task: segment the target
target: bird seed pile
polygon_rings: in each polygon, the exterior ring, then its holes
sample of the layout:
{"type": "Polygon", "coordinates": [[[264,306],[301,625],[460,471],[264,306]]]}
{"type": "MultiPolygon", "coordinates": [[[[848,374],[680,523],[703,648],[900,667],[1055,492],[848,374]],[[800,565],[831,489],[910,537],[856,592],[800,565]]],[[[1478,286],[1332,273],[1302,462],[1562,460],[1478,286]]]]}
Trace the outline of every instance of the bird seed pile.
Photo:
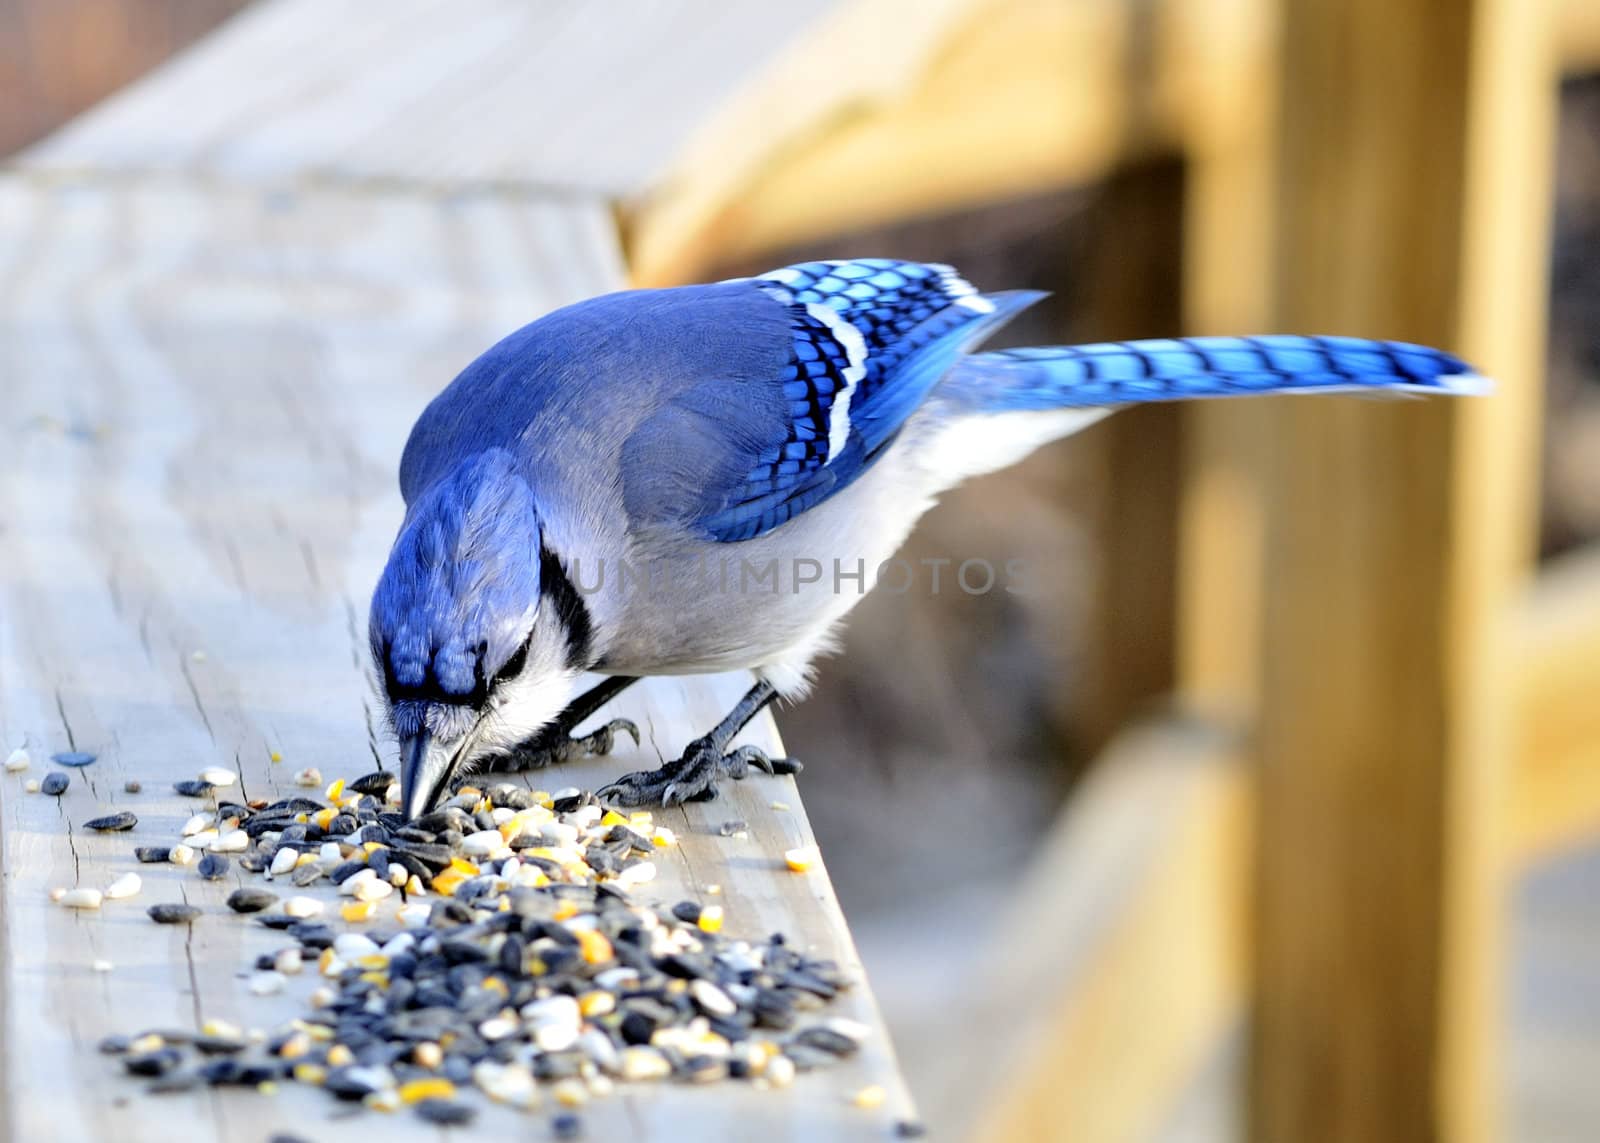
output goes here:
{"type": "MultiPolygon", "coordinates": [[[[306,797],[242,804],[218,796],[233,776],[210,770],[179,792],[217,798],[215,807],[190,819],[177,845],[136,847],[138,861],[194,865],[199,877],[224,877],[232,856],[260,882],[232,892],[229,908],[285,935],[285,947],[258,959],[248,984],[256,995],[279,993],[293,975],[312,971],[323,978],[302,1015],[268,1034],[212,1022],[195,1034],[160,1031],[108,1038],[101,1046],[158,1094],[209,1085],[247,1085],[270,1091],[284,1081],[319,1086],[336,1099],[387,1111],[409,1106],[432,1123],[467,1124],[477,1111],[464,1092],[473,1086],[493,1101],[532,1110],[548,1096],[559,1108],[557,1132],[581,1130],[573,1110],[621,1083],[738,1079],[773,1088],[858,1051],[867,1027],[818,1012],[850,982],[834,962],[808,958],[779,935],[755,942],[723,935],[721,906],[686,901],[664,908],[642,903],[635,891],[656,876],[652,856],[677,840],[647,812],[622,815],[575,788],[550,795],[507,784],[462,791],[439,809],[408,823],[394,809],[398,786],[386,771],[329,786],[326,801],[306,797]],[[337,885],[337,901],[307,891],[337,885]]],[[[194,924],[201,910],[176,902],[149,907],[156,923],[194,924]]],[[[88,824],[101,829],[132,829],[137,819],[124,812],[88,824]]],[[[785,860],[797,872],[808,868],[815,851],[792,851],[785,860]]],[[[882,1088],[859,1092],[856,1103],[867,1108],[883,1101],[882,1088]]]]}

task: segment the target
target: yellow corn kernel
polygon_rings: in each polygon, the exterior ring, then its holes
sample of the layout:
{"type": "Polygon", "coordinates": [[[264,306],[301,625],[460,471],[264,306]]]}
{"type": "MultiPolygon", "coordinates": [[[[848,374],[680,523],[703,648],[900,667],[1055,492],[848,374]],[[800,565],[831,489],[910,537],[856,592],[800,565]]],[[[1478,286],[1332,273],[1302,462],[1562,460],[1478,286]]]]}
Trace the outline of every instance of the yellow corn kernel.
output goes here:
{"type": "Polygon", "coordinates": [[[865,1109],[872,1109],[881,1106],[885,1101],[887,1093],[883,1087],[878,1085],[869,1085],[856,1092],[851,1101],[855,1106],[865,1109]]]}
{"type": "Polygon", "coordinates": [[[386,971],[389,964],[389,957],[380,952],[359,957],[356,962],[357,966],[369,971],[386,971]]]}
{"type": "Polygon", "coordinates": [[[361,850],[363,853],[364,857],[369,857],[375,851],[379,849],[386,848],[382,843],[374,841],[369,841],[361,844],[361,850]]]}
{"type": "Polygon", "coordinates": [[[278,1086],[276,1082],[269,1080],[257,1084],[256,1089],[258,1093],[269,1096],[276,1094],[278,1090],[278,1086]]]}
{"type": "Polygon", "coordinates": [[[476,876],[480,871],[479,865],[460,857],[453,857],[449,869],[459,872],[468,876],[476,876]]]}
{"type": "Polygon", "coordinates": [[[320,1085],[325,1081],[327,1071],[321,1064],[309,1063],[296,1064],[293,1070],[294,1079],[302,1084],[320,1085]]]}
{"type": "Polygon", "coordinates": [[[312,820],[319,828],[326,830],[338,815],[338,809],[334,807],[329,807],[315,812],[312,816],[312,820]]]}
{"type": "Polygon", "coordinates": [[[349,1066],[356,1061],[352,1051],[345,1044],[334,1044],[327,1052],[327,1065],[334,1067],[340,1067],[349,1066]]]}
{"type": "Polygon", "coordinates": [[[319,858],[319,854],[314,850],[309,852],[302,852],[297,858],[295,867],[298,868],[317,862],[319,858]]]}
{"type": "Polygon", "coordinates": [[[270,762],[277,763],[282,762],[283,756],[279,751],[271,751],[269,755],[270,762]]]}
{"type": "Polygon", "coordinates": [[[495,992],[504,997],[509,995],[509,989],[504,980],[500,977],[496,975],[491,975],[483,980],[481,987],[487,990],[495,992]]]}
{"type": "Polygon", "coordinates": [[[577,902],[569,899],[563,899],[558,904],[552,916],[555,921],[563,921],[577,915],[580,910],[577,902]]]}
{"type": "Polygon", "coordinates": [[[410,1105],[429,1099],[450,1099],[456,1095],[455,1085],[448,1080],[441,1077],[428,1077],[410,1081],[401,1085],[398,1090],[400,1099],[403,1104],[410,1105]]]}
{"type": "Polygon", "coordinates": [[[412,874],[407,881],[404,888],[406,896],[419,896],[426,895],[426,888],[420,877],[416,874],[412,874]]]}
{"type": "Polygon", "coordinates": [[[807,872],[820,858],[820,853],[815,845],[794,848],[787,851],[784,856],[787,867],[794,872],[807,872]]]}
{"type": "Polygon", "coordinates": [[[453,895],[457,888],[467,879],[467,875],[453,869],[447,869],[431,879],[430,886],[434,892],[447,896],[453,895]]]}
{"type": "Polygon", "coordinates": [[[613,958],[614,952],[611,941],[602,933],[596,930],[579,930],[576,934],[584,961],[589,964],[601,964],[609,962],[613,958]]]}
{"type": "Polygon", "coordinates": [[[633,826],[648,829],[653,823],[653,812],[646,810],[631,812],[628,817],[629,823],[633,826]]]}
{"type": "Polygon", "coordinates": [[[481,798],[483,794],[482,789],[468,785],[459,787],[455,793],[459,796],[469,796],[475,798],[481,798]]]}
{"type": "Polygon", "coordinates": [[[131,1054],[140,1054],[155,1051],[164,1046],[164,1040],[159,1034],[149,1033],[139,1037],[131,1042],[128,1049],[131,1054]]]}
{"type": "Polygon", "coordinates": [[[600,824],[605,826],[628,825],[628,819],[613,809],[606,810],[601,819],[600,824]]]}
{"type": "Polygon", "coordinates": [[[386,971],[373,970],[361,974],[360,979],[381,989],[387,990],[390,982],[386,971]]]}
{"type": "Polygon", "coordinates": [[[709,933],[716,933],[720,931],[723,925],[724,915],[724,907],[717,905],[707,905],[702,908],[697,923],[698,927],[703,931],[709,933]]]}
{"type": "Polygon", "coordinates": [[[650,838],[656,847],[663,848],[670,847],[676,843],[675,833],[668,827],[662,826],[655,829],[650,838]]]}
{"type": "Polygon", "coordinates": [[[553,805],[553,797],[549,792],[542,790],[534,790],[531,795],[536,805],[545,809],[550,809],[553,805]]]}
{"type": "Polygon", "coordinates": [[[614,995],[602,989],[597,989],[580,995],[578,1001],[581,1014],[587,1018],[606,1015],[615,1010],[616,1004],[616,999],[614,995]]]}
{"type": "Polygon", "coordinates": [[[377,901],[351,901],[341,906],[341,917],[348,922],[364,922],[371,919],[375,915],[377,908],[377,901]]]}
{"type": "Polygon", "coordinates": [[[296,814],[294,818],[295,823],[304,824],[309,822],[310,818],[308,813],[303,811],[296,814]]]}
{"type": "Polygon", "coordinates": [[[346,784],[344,779],[337,779],[327,787],[326,793],[326,797],[329,802],[337,803],[343,793],[346,784]]]}
{"type": "Polygon", "coordinates": [[[278,1052],[279,1056],[284,1059],[296,1059],[306,1054],[312,1046],[311,1038],[303,1033],[296,1033],[285,1040],[278,1052]]]}

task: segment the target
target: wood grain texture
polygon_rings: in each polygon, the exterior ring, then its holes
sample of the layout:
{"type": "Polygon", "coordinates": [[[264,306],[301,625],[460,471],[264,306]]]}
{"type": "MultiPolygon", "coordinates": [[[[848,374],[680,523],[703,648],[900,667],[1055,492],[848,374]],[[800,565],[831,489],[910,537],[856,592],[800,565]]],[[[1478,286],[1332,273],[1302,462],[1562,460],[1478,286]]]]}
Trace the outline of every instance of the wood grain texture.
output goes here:
{"type": "MultiPolygon", "coordinates": [[[[238,768],[249,796],[288,794],[299,767],[353,777],[388,756],[365,666],[365,603],[401,514],[393,473],[408,426],[430,394],[496,336],[552,306],[613,287],[623,276],[608,214],[599,202],[484,195],[447,197],[225,188],[181,178],[0,180],[0,385],[7,452],[0,484],[0,741],[29,744],[40,777],[50,752],[75,747],[101,754],[60,799],[23,793],[23,775],[4,775],[0,787],[6,1138],[168,1140],[179,1123],[188,1137],[256,1142],[278,1129],[319,1137],[380,1128],[387,1139],[441,1138],[411,1116],[335,1125],[332,1100],[306,1090],[148,1098],[92,1045],[104,1034],[218,1018],[270,1028],[297,1008],[314,981],[297,977],[284,998],[251,997],[241,976],[257,954],[287,943],[220,906],[241,875],[211,885],[178,868],[143,866],[144,893],[82,916],[47,901],[51,886],[103,886],[132,865],[134,844],[167,841],[195,807],[169,785],[211,763],[238,768]],[[143,912],[150,903],[186,899],[207,909],[191,933],[153,925],[143,912]],[[87,835],[81,823],[112,807],[134,809],[141,822],[131,835],[87,835]],[[120,792],[129,777],[144,783],[137,797],[120,792]],[[116,964],[108,975],[90,971],[97,957],[116,964]]],[[[720,802],[665,814],[682,839],[644,896],[669,901],[721,884],[729,934],[783,931],[860,972],[825,872],[796,876],[781,869],[781,851],[812,837],[792,780],[746,781],[720,802]],[[737,815],[752,825],[748,842],[716,838],[714,824],[737,815]]],[[[733,1084],[707,1088],[660,1087],[610,1098],[585,1112],[593,1138],[728,1140],[882,1138],[910,1108],[865,985],[838,1006],[875,1029],[862,1058],[775,1094],[733,1084]],[[871,1082],[889,1089],[887,1105],[870,1113],[848,1105],[847,1094],[871,1082]]],[[[746,682],[732,676],[649,684],[618,705],[644,728],[644,749],[532,777],[537,786],[589,785],[671,755],[723,712],[746,682]]],[[[507,1139],[538,1129],[495,1107],[479,1122],[507,1139]]],[[[761,718],[750,740],[779,749],[771,718],[761,718]]]]}
{"type": "Polygon", "coordinates": [[[1263,580],[1256,1026],[1253,1047],[1252,1128],[1256,1139],[1473,1140],[1497,1137],[1503,785],[1511,741],[1506,621],[1533,551],[1532,477],[1539,382],[1553,69],[1546,50],[1543,7],[1502,0],[1329,5],[1288,0],[1279,77],[1276,325],[1450,344],[1502,383],[1491,400],[1381,406],[1357,402],[1283,401],[1273,411],[1266,467],[1266,570],[1263,580]]]}
{"type": "Polygon", "coordinates": [[[629,5],[481,0],[466,7],[439,0],[390,0],[379,13],[361,0],[264,0],[160,72],[131,87],[28,152],[24,161],[39,168],[183,171],[249,179],[392,179],[438,183],[518,183],[625,195],[637,193],[669,167],[688,137],[726,98],[835,1],[726,5],[713,0],[675,0],[629,5]]]}

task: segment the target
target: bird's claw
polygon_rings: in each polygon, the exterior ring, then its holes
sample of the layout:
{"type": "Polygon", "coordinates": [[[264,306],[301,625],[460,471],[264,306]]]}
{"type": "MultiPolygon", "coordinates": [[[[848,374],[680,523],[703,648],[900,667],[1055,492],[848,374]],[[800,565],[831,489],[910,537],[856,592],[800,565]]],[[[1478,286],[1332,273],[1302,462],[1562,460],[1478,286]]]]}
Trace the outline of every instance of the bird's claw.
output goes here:
{"type": "Polygon", "coordinates": [[[623,806],[659,805],[668,807],[693,801],[709,801],[718,797],[717,782],[722,777],[741,781],[753,767],[769,775],[797,774],[802,770],[801,761],[791,758],[773,759],[757,746],[743,746],[725,754],[708,741],[696,740],[681,757],[653,771],[630,773],[601,789],[598,797],[623,806]]]}
{"type": "Polygon", "coordinates": [[[538,769],[590,756],[603,756],[612,752],[617,734],[625,733],[632,738],[636,747],[642,742],[639,729],[633,721],[621,718],[610,721],[587,735],[577,736],[558,731],[552,735],[542,733],[523,745],[489,760],[483,769],[494,772],[508,772],[538,769]]]}

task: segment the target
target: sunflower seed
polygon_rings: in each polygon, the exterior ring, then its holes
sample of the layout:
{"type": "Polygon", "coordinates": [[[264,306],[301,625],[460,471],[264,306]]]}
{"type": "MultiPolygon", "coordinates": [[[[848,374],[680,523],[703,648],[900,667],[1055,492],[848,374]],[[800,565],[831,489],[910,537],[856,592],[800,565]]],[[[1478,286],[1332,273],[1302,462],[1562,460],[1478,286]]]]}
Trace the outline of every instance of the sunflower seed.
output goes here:
{"type": "Polygon", "coordinates": [[[85,828],[98,831],[114,832],[132,830],[138,823],[138,817],[131,812],[124,811],[92,819],[84,823],[85,828]]]}
{"type": "Polygon", "coordinates": [[[41,792],[48,795],[59,796],[65,792],[68,787],[70,779],[68,775],[59,771],[52,771],[45,776],[40,785],[41,792]]]}
{"type": "Polygon", "coordinates": [[[170,903],[163,903],[150,906],[147,911],[152,920],[159,924],[189,924],[201,915],[201,910],[197,907],[188,904],[170,903]]]}

